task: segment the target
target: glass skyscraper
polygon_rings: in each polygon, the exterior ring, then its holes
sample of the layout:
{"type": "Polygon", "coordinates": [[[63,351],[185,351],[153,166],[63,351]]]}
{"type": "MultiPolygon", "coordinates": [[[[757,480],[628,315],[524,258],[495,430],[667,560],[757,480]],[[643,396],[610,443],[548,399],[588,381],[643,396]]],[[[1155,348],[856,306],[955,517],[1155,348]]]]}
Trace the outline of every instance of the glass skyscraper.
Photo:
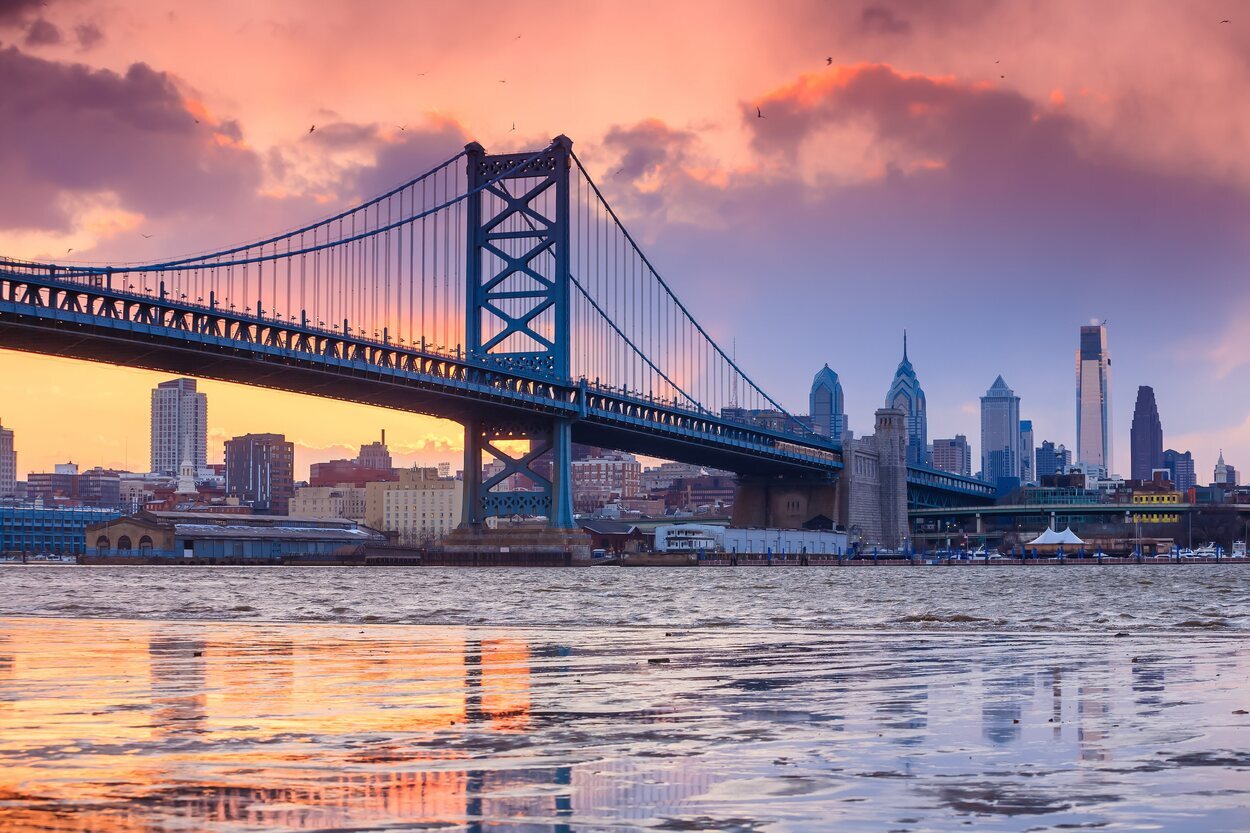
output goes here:
{"type": "Polygon", "coordinates": [[[1163,432],[1153,389],[1148,386],[1139,386],[1131,427],[1131,467],[1130,475],[1132,479],[1146,481],[1151,479],[1153,469],[1164,468],[1163,432]]]}
{"type": "Polygon", "coordinates": [[[981,399],[981,465],[982,477],[986,482],[997,484],[1000,478],[1021,478],[1019,398],[999,375],[981,399]]]}
{"type": "Polygon", "coordinates": [[[1076,365],[1077,421],[1077,462],[1083,465],[1097,467],[1109,475],[1113,472],[1111,381],[1111,360],[1108,349],[1107,331],[1105,325],[1081,326],[1076,365]]]}
{"type": "Polygon", "coordinates": [[[817,433],[840,441],[846,426],[846,419],[844,411],[843,391],[837,374],[826,364],[814,377],[809,396],[809,412],[813,428],[817,433]]]}
{"type": "Polygon", "coordinates": [[[902,409],[906,414],[907,438],[907,463],[914,465],[929,466],[927,431],[927,409],[925,396],[913,367],[909,360],[907,350],[907,337],[904,331],[903,348],[903,357],[897,368],[895,376],[886,398],[885,407],[902,409]]]}

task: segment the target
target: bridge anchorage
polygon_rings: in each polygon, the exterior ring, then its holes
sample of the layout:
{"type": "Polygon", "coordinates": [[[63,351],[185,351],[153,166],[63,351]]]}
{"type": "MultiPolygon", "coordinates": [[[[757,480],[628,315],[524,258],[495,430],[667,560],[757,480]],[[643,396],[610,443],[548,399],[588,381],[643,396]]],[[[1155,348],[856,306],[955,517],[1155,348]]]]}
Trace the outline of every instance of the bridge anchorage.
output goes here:
{"type": "Polygon", "coordinates": [[[767,395],[708,334],[639,247],[574,152],[564,136],[533,152],[489,154],[477,143],[408,182],[328,218],[281,234],[211,252],[151,263],[107,265],[0,260],[0,347],[165,371],[365,403],[455,420],[465,426],[463,527],[447,544],[469,551],[534,548],[578,553],[586,547],[573,519],[571,460],[574,442],[730,470],[741,477],[734,513],[744,525],[797,526],[821,516],[862,529],[888,547],[906,533],[898,521],[898,496],[912,506],[968,505],[992,499],[990,486],[925,468],[892,469],[892,418],[879,411],[876,439],[849,439],[845,446],[818,435],[767,395]],[[504,523],[491,530],[489,518],[544,516],[548,532],[522,539],[504,523]],[[497,461],[484,476],[484,455],[497,461]]]}

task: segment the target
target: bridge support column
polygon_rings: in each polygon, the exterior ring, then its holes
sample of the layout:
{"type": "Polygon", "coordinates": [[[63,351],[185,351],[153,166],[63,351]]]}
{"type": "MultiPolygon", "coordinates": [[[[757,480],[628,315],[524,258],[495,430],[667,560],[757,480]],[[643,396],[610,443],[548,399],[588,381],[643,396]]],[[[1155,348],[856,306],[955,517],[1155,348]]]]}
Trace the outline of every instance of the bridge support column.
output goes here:
{"type": "Polygon", "coordinates": [[[548,526],[559,529],[575,529],[571,488],[571,426],[567,420],[525,422],[484,418],[468,420],[465,425],[464,494],[462,522],[466,527],[481,528],[488,517],[542,516],[547,518],[548,526]],[[488,474],[483,465],[483,452],[493,457],[495,463],[488,474]],[[528,443],[528,449],[519,449],[514,446],[522,442],[528,443]]]}
{"type": "Polygon", "coordinates": [[[735,491],[732,524],[735,528],[766,528],[799,529],[823,516],[831,523],[839,523],[838,510],[837,482],[833,479],[752,478],[739,478],[735,491]]]}

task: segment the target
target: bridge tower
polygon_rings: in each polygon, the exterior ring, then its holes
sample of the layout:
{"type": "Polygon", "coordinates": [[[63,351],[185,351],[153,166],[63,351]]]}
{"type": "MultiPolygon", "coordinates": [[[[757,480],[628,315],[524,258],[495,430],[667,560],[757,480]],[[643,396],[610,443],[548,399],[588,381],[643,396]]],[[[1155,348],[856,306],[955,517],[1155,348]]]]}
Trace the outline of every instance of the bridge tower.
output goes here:
{"type": "MultiPolygon", "coordinates": [[[[569,174],[572,141],[560,135],[547,152],[521,167],[532,153],[488,155],[479,143],[467,144],[468,167],[466,291],[466,352],[469,359],[507,372],[565,386],[570,384],[569,174]]],[[[571,484],[571,422],[567,419],[484,410],[465,421],[463,525],[479,530],[489,516],[546,515],[549,528],[575,530],[571,484]],[[482,452],[490,453],[504,468],[483,477],[482,452]],[[528,440],[528,451],[518,453],[501,442],[528,440]],[[528,481],[529,491],[506,488],[518,478],[528,481]]]]}

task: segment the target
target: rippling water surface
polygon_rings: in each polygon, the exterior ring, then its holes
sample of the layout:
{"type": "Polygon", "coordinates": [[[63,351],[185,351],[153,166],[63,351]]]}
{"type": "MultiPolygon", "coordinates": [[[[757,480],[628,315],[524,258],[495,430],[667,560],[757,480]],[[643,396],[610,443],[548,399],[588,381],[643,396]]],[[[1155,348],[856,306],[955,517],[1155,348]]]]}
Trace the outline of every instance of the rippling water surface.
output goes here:
{"type": "Polygon", "coordinates": [[[1243,831],[1250,829],[1250,660],[1245,567],[1160,567],[481,570],[150,568],[7,568],[0,571],[0,830],[102,833],[417,830],[516,833],[657,830],[794,831],[1106,830],[1243,831]]]}
{"type": "Polygon", "coordinates": [[[181,619],[508,625],[637,625],[657,627],[777,627],[918,630],[1086,631],[1117,630],[1250,630],[1250,566],[1239,565],[1018,566],[921,567],[484,569],[139,567],[0,567],[0,614],[181,619]]]}

